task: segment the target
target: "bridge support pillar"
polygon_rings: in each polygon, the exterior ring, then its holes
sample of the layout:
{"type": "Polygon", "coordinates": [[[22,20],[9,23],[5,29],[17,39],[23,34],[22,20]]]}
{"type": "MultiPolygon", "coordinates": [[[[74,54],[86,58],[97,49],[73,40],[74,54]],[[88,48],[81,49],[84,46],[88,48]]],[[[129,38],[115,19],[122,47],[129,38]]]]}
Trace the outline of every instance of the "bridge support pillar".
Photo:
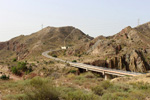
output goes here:
{"type": "Polygon", "coordinates": [[[88,71],[88,68],[86,68],[86,71],[88,71]]]}
{"type": "Polygon", "coordinates": [[[105,81],[106,80],[108,79],[108,75],[106,73],[104,76],[105,81]]]}
{"type": "Polygon", "coordinates": [[[104,75],[104,79],[106,80],[111,79],[111,75],[105,74],[104,75]]]}

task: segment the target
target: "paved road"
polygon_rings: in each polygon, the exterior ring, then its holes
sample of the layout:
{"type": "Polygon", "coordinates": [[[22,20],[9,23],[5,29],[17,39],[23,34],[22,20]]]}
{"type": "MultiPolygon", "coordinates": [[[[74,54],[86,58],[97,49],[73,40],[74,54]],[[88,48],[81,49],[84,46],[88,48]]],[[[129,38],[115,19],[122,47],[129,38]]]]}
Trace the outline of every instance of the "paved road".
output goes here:
{"type": "Polygon", "coordinates": [[[58,50],[48,50],[50,51],[46,51],[41,54],[46,57],[54,60],[63,62],[68,63],[72,66],[77,68],[86,69],[88,72],[88,70],[91,71],[100,72],[100,73],[113,75],[120,76],[136,76],[142,74],[142,73],[133,72],[127,71],[118,70],[114,69],[106,68],[98,66],[89,65],[81,63],[76,63],[78,62],[74,63],[69,61],[63,60],[59,58],[51,57],[53,56],[48,55],[49,52],[56,51],[60,51],[58,50]]]}

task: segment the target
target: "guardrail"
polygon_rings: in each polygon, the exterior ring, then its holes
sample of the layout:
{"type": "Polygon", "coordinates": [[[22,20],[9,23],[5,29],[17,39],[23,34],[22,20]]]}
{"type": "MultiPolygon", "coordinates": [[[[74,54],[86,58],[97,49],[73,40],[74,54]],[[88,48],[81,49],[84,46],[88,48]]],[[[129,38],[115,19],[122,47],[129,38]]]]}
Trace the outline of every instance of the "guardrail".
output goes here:
{"type": "Polygon", "coordinates": [[[49,52],[56,51],[60,51],[58,50],[49,50],[51,51],[46,51],[42,53],[42,55],[48,58],[53,59],[57,61],[62,61],[60,62],[68,63],[72,66],[74,67],[83,69],[92,71],[99,72],[105,74],[107,74],[119,76],[135,76],[143,74],[143,73],[134,72],[126,71],[119,70],[115,69],[106,68],[98,66],[89,65],[81,63],[75,63],[68,61],[63,60],[59,58],[51,57],[53,56],[48,55],[49,52]]]}

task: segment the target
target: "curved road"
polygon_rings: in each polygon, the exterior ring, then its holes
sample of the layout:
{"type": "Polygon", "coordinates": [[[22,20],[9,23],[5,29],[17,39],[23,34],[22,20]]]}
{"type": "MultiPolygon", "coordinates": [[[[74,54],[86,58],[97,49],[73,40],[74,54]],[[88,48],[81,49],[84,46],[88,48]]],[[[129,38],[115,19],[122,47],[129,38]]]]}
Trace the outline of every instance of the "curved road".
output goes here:
{"type": "Polygon", "coordinates": [[[76,63],[60,59],[61,58],[56,58],[49,55],[47,54],[53,51],[60,51],[58,50],[48,50],[50,51],[46,51],[41,54],[46,57],[54,60],[59,61],[66,63],[68,63],[72,66],[78,68],[85,69],[87,72],[88,70],[93,71],[103,73],[103,75],[107,74],[111,75],[122,76],[136,76],[142,74],[142,73],[133,72],[127,71],[118,70],[114,69],[106,68],[98,66],[89,65],[81,63],[76,62],[76,63]]]}

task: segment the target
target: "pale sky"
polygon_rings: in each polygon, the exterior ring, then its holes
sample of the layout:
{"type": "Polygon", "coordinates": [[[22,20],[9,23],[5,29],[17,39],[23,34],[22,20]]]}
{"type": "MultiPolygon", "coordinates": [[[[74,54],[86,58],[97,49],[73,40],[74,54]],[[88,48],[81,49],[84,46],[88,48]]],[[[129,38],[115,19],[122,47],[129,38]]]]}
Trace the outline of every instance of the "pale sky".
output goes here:
{"type": "Polygon", "coordinates": [[[107,36],[115,34],[119,32],[119,31],[127,26],[129,26],[133,27],[137,26],[138,20],[139,18],[141,24],[145,23],[150,21],[150,0],[0,0],[0,41],[5,41],[22,34],[27,35],[35,32],[40,30],[43,23],[44,27],[51,26],[57,27],[64,26],[73,26],[80,29],[81,30],[85,33],[90,35],[91,36],[95,37],[101,35],[107,36]]]}

